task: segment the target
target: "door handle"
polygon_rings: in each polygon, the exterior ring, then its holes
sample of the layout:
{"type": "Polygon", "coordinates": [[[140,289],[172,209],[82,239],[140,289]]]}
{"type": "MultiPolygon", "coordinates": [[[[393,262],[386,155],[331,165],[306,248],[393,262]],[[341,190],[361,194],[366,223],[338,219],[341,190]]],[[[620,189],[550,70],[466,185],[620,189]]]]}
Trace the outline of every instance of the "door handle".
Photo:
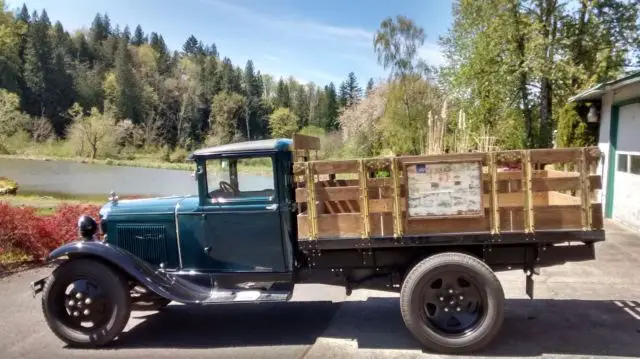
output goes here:
{"type": "Polygon", "coordinates": [[[205,247],[204,248],[204,253],[207,255],[211,252],[212,248],[211,246],[207,246],[205,247]]]}
{"type": "Polygon", "coordinates": [[[278,208],[278,204],[270,204],[272,205],[267,205],[265,208],[265,209],[270,210],[274,210],[278,208]]]}

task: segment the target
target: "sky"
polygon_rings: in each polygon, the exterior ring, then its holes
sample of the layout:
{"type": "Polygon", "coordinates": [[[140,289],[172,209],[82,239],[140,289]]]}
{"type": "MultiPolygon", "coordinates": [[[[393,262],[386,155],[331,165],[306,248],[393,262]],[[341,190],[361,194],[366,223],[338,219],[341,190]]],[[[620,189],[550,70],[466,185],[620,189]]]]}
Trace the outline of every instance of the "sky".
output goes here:
{"type": "Polygon", "coordinates": [[[376,80],[388,74],[377,61],[372,42],[373,36],[381,21],[390,16],[405,15],[423,27],[427,36],[425,44],[419,51],[422,58],[432,65],[443,64],[444,60],[437,43],[439,37],[446,33],[451,23],[451,0],[206,0],[8,0],[7,7],[13,11],[25,3],[30,11],[46,9],[52,23],[59,20],[68,32],[89,27],[96,13],[107,13],[114,27],[117,23],[122,30],[128,24],[132,31],[139,23],[146,34],[154,31],[162,35],[171,50],[179,50],[189,35],[193,34],[205,44],[215,43],[221,56],[229,57],[234,64],[243,68],[249,58],[253,60],[255,68],[263,73],[269,73],[277,78],[292,76],[302,82],[312,81],[318,85],[325,85],[332,81],[337,85],[344,80],[349,72],[354,71],[362,88],[371,76],[376,80]]]}

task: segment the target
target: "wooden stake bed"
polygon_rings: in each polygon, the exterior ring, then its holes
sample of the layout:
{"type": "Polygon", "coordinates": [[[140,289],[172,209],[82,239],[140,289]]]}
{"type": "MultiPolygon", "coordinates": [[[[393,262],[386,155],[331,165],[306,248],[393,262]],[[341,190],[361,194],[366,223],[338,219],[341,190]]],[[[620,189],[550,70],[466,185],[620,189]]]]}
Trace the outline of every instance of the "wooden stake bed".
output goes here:
{"type": "Polygon", "coordinates": [[[430,156],[410,156],[331,161],[310,161],[294,163],[294,178],[296,182],[296,201],[298,205],[298,236],[299,240],[402,238],[439,235],[489,235],[493,237],[522,234],[532,237],[541,232],[577,232],[600,231],[602,227],[602,204],[595,200],[594,190],[601,189],[601,176],[594,173],[600,153],[597,147],[553,149],[454,154],[430,156]],[[552,168],[571,168],[572,172],[556,170],[552,168]]]}

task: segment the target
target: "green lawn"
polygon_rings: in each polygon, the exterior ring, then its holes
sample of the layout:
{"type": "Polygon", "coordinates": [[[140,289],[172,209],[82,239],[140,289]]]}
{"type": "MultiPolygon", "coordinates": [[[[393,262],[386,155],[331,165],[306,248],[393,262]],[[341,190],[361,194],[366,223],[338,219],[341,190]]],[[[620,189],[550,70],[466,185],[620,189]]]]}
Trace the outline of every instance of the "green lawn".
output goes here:
{"type": "Polygon", "coordinates": [[[37,209],[37,213],[41,215],[48,215],[53,213],[58,205],[63,204],[93,204],[100,205],[105,203],[108,199],[101,201],[91,198],[87,199],[73,198],[58,198],[47,196],[25,195],[19,195],[14,196],[10,195],[0,195],[0,202],[7,202],[13,206],[25,206],[34,207],[37,209]]]}

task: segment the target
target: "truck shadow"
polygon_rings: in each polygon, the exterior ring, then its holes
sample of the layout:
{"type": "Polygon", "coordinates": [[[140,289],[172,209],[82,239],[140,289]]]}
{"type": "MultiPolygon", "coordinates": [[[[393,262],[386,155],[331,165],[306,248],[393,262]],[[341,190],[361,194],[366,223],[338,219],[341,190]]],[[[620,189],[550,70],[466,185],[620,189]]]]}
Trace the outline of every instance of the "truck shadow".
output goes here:
{"type": "MultiPolygon", "coordinates": [[[[371,298],[366,301],[336,303],[328,302],[300,302],[223,306],[195,307],[172,305],[159,313],[132,312],[132,322],[141,317],[141,322],[124,332],[114,345],[119,348],[212,348],[283,345],[313,345],[319,337],[355,340],[360,349],[393,349],[422,350],[404,326],[396,298],[371,298]]],[[[509,299],[506,304],[505,320],[501,333],[491,345],[477,355],[503,357],[523,357],[551,354],[640,357],[640,301],[560,300],[545,300],[509,299]]]]}

